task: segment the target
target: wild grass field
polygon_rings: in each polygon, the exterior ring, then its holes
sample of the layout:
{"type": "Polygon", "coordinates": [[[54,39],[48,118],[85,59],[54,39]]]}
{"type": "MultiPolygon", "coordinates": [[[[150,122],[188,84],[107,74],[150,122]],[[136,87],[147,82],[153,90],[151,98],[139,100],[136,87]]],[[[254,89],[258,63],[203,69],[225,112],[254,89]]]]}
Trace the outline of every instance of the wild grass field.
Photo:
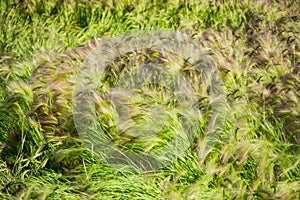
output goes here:
{"type": "MultiPolygon", "coordinates": [[[[2,0],[0,6],[0,199],[286,199],[300,199],[300,16],[300,2],[295,0],[282,1],[268,0],[231,0],[227,1],[169,0],[155,1],[139,0],[93,0],[49,0],[45,1],[29,0],[2,0]],[[88,149],[84,146],[74,124],[72,108],[73,87],[77,76],[86,59],[97,46],[97,40],[115,37],[127,31],[150,29],[177,30],[198,42],[199,48],[207,51],[220,75],[225,88],[226,108],[224,123],[213,147],[204,157],[199,157],[199,149],[208,136],[205,131],[209,125],[207,119],[203,119],[195,131],[196,135],[191,145],[181,157],[174,162],[155,171],[139,173],[112,167],[103,163],[88,149]]],[[[112,112],[107,111],[105,102],[99,100],[98,105],[99,118],[105,130],[120,144],[130,143],[132,138],[123,135],[112,126],[108,126],[112,112]]],[[[128,57],[121,65],[128,69],[131,60],[141,62],[139,56],[134,54],[128,57]]],[[[156,145],[157,140],[170,139],[163,135],[160,139],[147,141],[140,145],[141,149],[156,145]]],[[[212,104],[204,92],[200,107],[208,107],[212,104]]],[[[167,127],[166,134],[172,134],[173,127],[167,127]]],[[[109,71],[118,77],[119,70],[109,71]]]]}

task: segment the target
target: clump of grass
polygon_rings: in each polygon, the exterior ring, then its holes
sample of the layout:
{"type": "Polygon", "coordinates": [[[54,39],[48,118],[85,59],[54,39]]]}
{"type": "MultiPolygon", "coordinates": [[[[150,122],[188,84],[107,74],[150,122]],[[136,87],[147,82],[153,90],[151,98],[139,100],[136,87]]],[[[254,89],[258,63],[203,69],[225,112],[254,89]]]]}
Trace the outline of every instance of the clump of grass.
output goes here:
{"type": "MultiPolygon", "coordinates": [[[[138,52],[127,56],[108,67],[103,76],[104,84],[120,86],[125,90],[130,89],[130,85],[138,85],[148,81],[144,80],[141,74],[127,74],[126,72],[130,71],[130,68],[139,68],[144,62],[146,65],[146,69],[150,70],[148,73],[151,72],[151,65],[147,65],[147,63],[156,63],[156,65],[162,65],[166,70],[169,68],[174,68],[174,65],[166,62],[167,60],[166,55],[162,56],[160,52],[154,49],[147,49],[147,52],[138,52]],[[120,83],[119,83],[120,79],[124,80],[120,83]],[[123,81],[129,81],[127,83],[123,81]],[[125,78],[121,76],[126,76],[125,78]]],[[[174,94],[169,94],[168,88],[165,88],[157,83],[156,85],[150,84],[146,85],[142,88],[134,88],[133,92],[137,95],[132,96],[126,105],[124,104],[120,109],[124,109],[124,107],[128,107],[132,121],[136,124],[142,124],[146,125],[150,123],[154,124],[159,119],[153,119],[147,115],[153,105],[163,105],[172,108],[178,104],[178,99],[174,98],[174,94]]],[[[98,121],[106,123],[101,125],[102,129],[108,134],[110,138],[115,138],[121,142],[121,146],[129,142],[129,144],[133,145],[132,140],[135,146],[142,136],[127,135],[121,132],[123,130],[118,130],[117,125],[115,125],[117,115],[115,115],[117,107],[113,106],[114,102],[106,103],[107,99],[105,94],[100,94],[95,103],[97,112],[99,117],[98,121]]],[[[156,130],[155,128],[161,129],[162,133],[156,133],[165,139],[169,138],[173,138],[172,134],[176,132],[175,129],[170,132],[170,130],[176,127],[175,119],[173,117],[170,121],[175,123],[170,127],[166,127],[166,124],[156,127],[152,126],[151,129],[156,130]]],[[[155,141],[159,143],[160,139],[153,135],[147,140],[147,144],[140,146],[140,150],[147,149],[151,146],[155,148],[151,142],[151,141],[155,141]]],[[[177,62],[175,57],[168,55],[168,61],[176,63],[180,63],[180,61],[177,62]]],[[[130,132],[130,123],[126,120],[123,124],[127,124],[125,130],[130,132]]],[[[151,131],[140,126],[140,131],[145,130],[147,132],[151,131]]],[[[194,84],[195,88],[200,86],[195,84],[196,82],[200,82],[200,80],[196,80],[194,84]]],[[[157,72],[162,76],[162,71],[157,68],[157,72]]],[[[183,65],[181,69],[185,68],[183,65]]],[[[186,70],[186,74],[188,74],[187,69],[186,70]]],[[[139,132],[136,130],[132,132],[139,132]]],[[[184,63],[182,59],[181,63],[184,63]]],[[[166,78],[164,81],[168,81],[166,78]]],[[[108,99],[110,102],[112,99],[108,99]]]]}

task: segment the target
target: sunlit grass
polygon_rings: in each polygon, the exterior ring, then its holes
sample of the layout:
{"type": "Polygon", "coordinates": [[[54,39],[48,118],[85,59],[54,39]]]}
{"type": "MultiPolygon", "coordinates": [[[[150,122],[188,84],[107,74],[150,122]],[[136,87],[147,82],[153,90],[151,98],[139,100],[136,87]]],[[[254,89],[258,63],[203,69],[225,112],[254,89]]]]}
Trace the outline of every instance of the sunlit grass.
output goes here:
{"type": "MultiPolygon", "coordinates": [[[[85,1],[20,1],[0,1],[0,182],[0,199],[185,199],[297,199],[300,195],[300,69],[299,6],[294,0],[278,3],[274,1],[192,1],[168,1],[164,3],[157,1],[85,1]],[[72,113],[72,91],[76,77],[88,54],[96,48],[97,38],[112,37],[129,30],[156,28],[179,30],[194,38],[209,55],[221,75],[225,88],[227,107],[226,117],[215,146],[200,159],[199,150],[204,142],[210,113],[204,113],[191,146],[182,157],[170,165],[152,173],[136,174],[122,168],[116,169],[106,166],[98,160],[93,153],[85,148],[76,131],[72,113]]],[[[113,124],[116,116],[115,108],[103,99],[98,99],[97,106],[102,124],[108,134],[115,139],[116,144],[130,144],[126,148],[131,149],[149,151],[161,148],[181,127],[177,117],[169,115],[170,124],[156,136],[144,141],[129,143],[131,135],[123,137],[113,124]]],[[[151,95],[139,91],[131,100],[132,112],[137,122],[144,123],[155,119],[147,118],[148,107],[153,102],[172,107],[176,103],[171,95],[159,88],[146,88],[158,92],[151,95]],[[140,107],[147,100],[148,104],[135,111],[134,106],[140,107]]],[[[204,109],[211,103],[204,91],[199,101],[199,107],[204,109]]],[[[145,62],[144,57],[134,56],[128,60],[137,64],[145,62]]],[[[112,82],[122,76],[116,68],[116,76],[109,76],[112,82]]]]}

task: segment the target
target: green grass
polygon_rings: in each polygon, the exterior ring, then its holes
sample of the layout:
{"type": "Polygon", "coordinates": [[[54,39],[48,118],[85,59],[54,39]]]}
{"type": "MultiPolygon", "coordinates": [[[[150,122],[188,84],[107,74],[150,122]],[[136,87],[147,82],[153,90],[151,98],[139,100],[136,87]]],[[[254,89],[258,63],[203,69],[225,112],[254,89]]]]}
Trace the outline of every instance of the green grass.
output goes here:
{"type": "MultiPolygon", "coordinates": [[[[0,199],[296,199],[300,198],[300,36],[300,8],[296,1],[279,2],[270,0],[254,1],[196,1],[190,0],[164,1],[78,1],[74,0],[60,1],[11,0],[0,2],[0,199]],[[179,30],[199,42],[199,47],[207,50],[221,76],[225,88],[227,107],[224,125],[213,149],[200,159],[198,153],[207,137],[204,133],[207,128],[208,113],[201,122],[192,145],[180,159],[170,165],[156,171],[142,174],[129,172],[124,168],[117,169],[104,165],[92,152],[85,148],[76,131],[72,113],[72,90],[79,70],[87,56],[96,46],[87,49],[84,45],[95,37],[101,38],[117,36],[127,31],[139,29],[155,29],[179,30]]],[[[122,135],[110,122],[114,117],[114,112],[107,102],[100,100],[97,104],[98,113],[102,113],[101,124],[114,140],[116,144],[128,143],[130,136],[122,135]]],[[[171,125],[160,136],[144,143],[129,144],[128,148],[141,150],[148,146],[156,148],[171,138],[177,123],[176,118],[171,118],[171,125]]],[[[168,104],[170,99],[163,99],[159,96],[150,96],[148,101],[168,104]]],[[[199,101],[199,107],[207,108],[211,103],[203,91],[203,101],[199,101]]],[[[128,60],[139,63],[145,61],[144,57],[134,56],[128,60]]],[[[116,76],[111,78],[119,78],[121,71],[115,68],[116,76]]],[[[137,105],[141,104],[140,99],[132,99],[137,105]]],[[[125,67],[130,66],[125,58],[125,67]]],[[[150,60],[157,56],[154,52],[150,60]]]]}

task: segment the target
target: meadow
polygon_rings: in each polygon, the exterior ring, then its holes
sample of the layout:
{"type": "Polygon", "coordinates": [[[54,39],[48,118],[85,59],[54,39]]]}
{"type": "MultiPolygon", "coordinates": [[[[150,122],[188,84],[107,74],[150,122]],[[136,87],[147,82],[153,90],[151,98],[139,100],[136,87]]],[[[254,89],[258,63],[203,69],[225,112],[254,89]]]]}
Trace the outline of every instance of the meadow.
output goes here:
{"type": "MultiPolygon", "coordinates": [[[[300,199],[300,5],[298,1],[254,0],[203,1],[193,0],[117,0],[49,0],[45,1],[29,0],[5,0],[0,3],[0,199],[292,199],[300,199]],[[105,164],[90,151],[79,136],[74,121],[72,95],[77,76],[84,65],[88,56],[92,54],[97,47],[97,42],[107,38],[112,38],[129,31],[152,29],[178,31],[187,35],[197,42],[199,48],[205,50],[220,75],[226,99],[226,110],[223,123],[210,150],[200,157],[199,150],[210,136],[206,134],[209,124],[210,112],[204,113],[201,123],[194,128],[195,137],[184,154],[170,164],[153,171],[143,172],[132,171],[105,164]]],[[[170,118],[170,126],[166,126],[160,136],[137,142],[131,135],[126,135],[112,124],[115,114],[100,94],[96,103],[98,120],[103,130],[111,137],[115,144],[133,151],[151,151],[159,148],[172,139],[174,131],[179,123],[176,117],[170,118]]],[[[125,55],[112,63],[104,78],[108,85],[114,85],[125,69],[158,59],[164,60],[162,55],[157,49],[144,52],[125,55]]],[[[201,96],[198,101],[198,108],[209,109],[212,104],[207,93],[205,83],[200,86],[194,80],[192,75],[187,75],[188,80],[201,96]]],[[[158,95],[147,97],[141,94],[138,105],[152,103],[173,105],[172,100],[162,98],[158,95]]],[[[175,62],[179,58],[171,54],[168,59],[175,62]]],[[[147,125],[148,121],[137,117],[136,120],[147,125]]],[[[98,88],[98,93],[105,93],[104,89],[98,88]]],[[[155,87],[156,92],[164,89],[155,87]]],[[[188,64],[181,69],[189,68],[188,64]]]]}

